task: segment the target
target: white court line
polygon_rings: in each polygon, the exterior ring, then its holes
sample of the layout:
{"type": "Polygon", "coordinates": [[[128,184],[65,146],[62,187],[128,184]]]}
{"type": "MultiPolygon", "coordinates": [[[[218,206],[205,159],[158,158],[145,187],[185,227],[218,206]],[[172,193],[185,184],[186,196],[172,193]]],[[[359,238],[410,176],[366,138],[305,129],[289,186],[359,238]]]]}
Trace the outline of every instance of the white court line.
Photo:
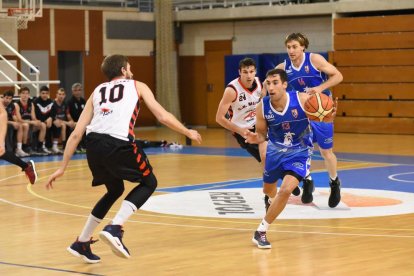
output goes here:
{"type": "MultiPolygon", "coordinates": [[[[401,238],[414,238],[414,236],[406,235],[397,235],[375,234],[346,233],[321,232],[305,231],[299,231],[277,230],[268,230],[268,232],[283,233],[293,233],[322,235],[343,236],[371,237],[401,238]]],[[[218,227],[211,226],[189,225],[177,224],[157,222],[151,222],[132,220],[127,220],[130,222],[136,223],[156,225],[169,226],[181,227],[192,228],[205,229],[220,230],[243,231],[253,232],[255,228],[240,228],[218,227]]],[[[48,210],[47,209],[35,208],[21,204],[16,203],[0,198],[0,201],[14,206],[33,210],[61,215],[80,217],[88,218],[88,216],[56,211],[48,210]]],[[[108,217],[104,220],[110,220],[108,217]]]]}
{"type": "Polygon", "coordinates": [[[398,176],[410,174],[414,174],[414,172],[409,172],[405,173],[401,173],[395,174],[388,176],[389,179],[394,181],[401,182],[410,183],[414,183],[414,181],[412,180],[404,180],[396,178],[396,176],[398,176]]]}

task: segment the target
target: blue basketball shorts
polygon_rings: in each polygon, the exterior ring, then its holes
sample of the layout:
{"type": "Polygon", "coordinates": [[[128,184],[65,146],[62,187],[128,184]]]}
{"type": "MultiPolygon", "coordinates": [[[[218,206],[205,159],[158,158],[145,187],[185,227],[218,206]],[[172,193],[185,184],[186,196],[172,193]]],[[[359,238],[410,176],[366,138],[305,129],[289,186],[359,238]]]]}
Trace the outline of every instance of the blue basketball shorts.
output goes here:
{"type": "Polygon", "coordinates": [[[334,126],[332,122],[328,123],[322,122],[317,122],[311,121],[310,123],[312,128],[313,136],[313,143],[318,143],[319,147],[323,149],[331,149],[333,146],[333,134],[334,126]]]}
{"type": "Polygon", "coordinates": [[[274,183],[278,180],[283,178],[287,171],[292,171],[303,178],[306,176],[309,170],[310,163],[309,160],[312,153],[312,149],[307,149],[303,151],[287,154],[279,152],[271,151],[269,153],[269,146],[268,149],[265,162],[265,167],[263,175],[263,181],[266,183],[274,183]]]}

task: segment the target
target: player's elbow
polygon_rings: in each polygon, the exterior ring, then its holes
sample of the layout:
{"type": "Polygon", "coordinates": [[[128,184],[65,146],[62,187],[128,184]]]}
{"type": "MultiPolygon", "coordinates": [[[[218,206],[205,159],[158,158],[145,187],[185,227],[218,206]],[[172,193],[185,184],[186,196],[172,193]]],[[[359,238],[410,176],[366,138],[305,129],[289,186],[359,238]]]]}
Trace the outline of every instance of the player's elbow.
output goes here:
{"type": "Polygon", "coordinates": [[[167,114],[160,114],[157,116],[157,120],[162,124],[165,125],[169,125],[167,124],[171,121],[169,119],[171,115],[170,113],[165,113],[167,114]]]}
{"type": "Polygon", "coordinates": [[[343,81],[343,76],[341,72],[340,74],[339,70],[337,76],[338,80],[338,84],[339,83],[343,81]]]}
{"type": "Polygon", "coordinates": [[[222,125],[222,123],[223,117],[221,116],[217,113],[215,119],[215,120],[218,124],[222,125]]]}

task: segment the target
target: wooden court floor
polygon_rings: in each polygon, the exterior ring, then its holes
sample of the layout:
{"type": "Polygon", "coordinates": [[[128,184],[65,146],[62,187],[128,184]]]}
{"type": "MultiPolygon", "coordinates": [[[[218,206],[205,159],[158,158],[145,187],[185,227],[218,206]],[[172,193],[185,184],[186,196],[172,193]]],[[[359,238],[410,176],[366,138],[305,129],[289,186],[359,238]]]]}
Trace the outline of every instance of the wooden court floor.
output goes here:
{"type": "MultiPolygon", "coordinates": [[[[298,198],[290,199],[286,212],[289,216],[276,221],[267,235],[273,247],[270,251],[258,249],[250,240],[260,220],[263,210],[260,188],[261,167],[253,158],[241,154],[229,132],[219,129],[200,129],[205,143],[200,146],[186,147],[181,151],[151,149],[147,151],[160,185],[147,206],[133,215],[125,227],[124,241],[133,256],[129,260],[118,258],[102,241],[92,245],[93,251],[103,259],[99,264],[87,264],[69,254],[66,249],[79,234],[92,207],[105,191],[103,187],[91,188],[91,176],[83,155],[78,155],[72,160],[65,176],[55,184],[55,189],[49,192],[44,188],[45,180],[58,166],[58,158],[35,158],[40,181],[33,186],[29,186],[25,177],[16,166],[0,163],[0,210],[2,227],[0,227],[0,275],[296,275],[414,275],[414,201],[409,202],[414,194],[414,136],[336,134],[334,150],[338,153],[340,174],[343,188],[343,206],[337,210],[323,208],[328,194],[326,176],[322,159],[315,158],[311,166],[315,172],[316,192],[321,200],[313,206],[303,206],[298,198]],[[213,216],[206,209],[215,210],[211,200],[221,190],[229,195],[240,193],[250,200],[252,208],[228,217],[213,216]]],[[[184,138],[164,128],[139,130],[138,138],[154,140],[163,139],[185,143],[184,138]]],[[[120,199],[109,213],[108,219],[112,218],[119,205],[120,199]]],[[[95,236],[107,224],[108,220],[97,229],[95,236]]],[[[132,188],[132,184],[126,183],[126,193],[132,188]]]]}

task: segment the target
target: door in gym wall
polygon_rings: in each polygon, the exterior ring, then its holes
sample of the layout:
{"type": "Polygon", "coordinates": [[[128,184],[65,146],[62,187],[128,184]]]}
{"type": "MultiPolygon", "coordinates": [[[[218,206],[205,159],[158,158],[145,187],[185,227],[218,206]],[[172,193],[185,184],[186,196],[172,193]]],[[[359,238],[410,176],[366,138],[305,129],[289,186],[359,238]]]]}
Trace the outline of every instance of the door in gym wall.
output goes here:
{"type": "MultiPolygon", "coordinates": [[[[84,84],[83,75],[83,59],[82,52],[78,51],[58,51],[58,77],[61,82],[59,86],[65,88],[66,92],[67,98],[72,94],[71,89],[71,85],[78,82],[84,84]]],[[[84,91],[81,92],[84,93],[84,91]]]]}
{"type": "Polygon", "coordinates": [[[206,95],[207,109],[207,127],[217,127],[219,126],[216,122],[215,118],[218,105],[222,97],[224,91],[225,85],[225,62],[224,56],[232,54],[232,40],[217,40],[215,41],[205,41],[204,45],[205,49],[205,58],[207,77],[206,95]]]}

